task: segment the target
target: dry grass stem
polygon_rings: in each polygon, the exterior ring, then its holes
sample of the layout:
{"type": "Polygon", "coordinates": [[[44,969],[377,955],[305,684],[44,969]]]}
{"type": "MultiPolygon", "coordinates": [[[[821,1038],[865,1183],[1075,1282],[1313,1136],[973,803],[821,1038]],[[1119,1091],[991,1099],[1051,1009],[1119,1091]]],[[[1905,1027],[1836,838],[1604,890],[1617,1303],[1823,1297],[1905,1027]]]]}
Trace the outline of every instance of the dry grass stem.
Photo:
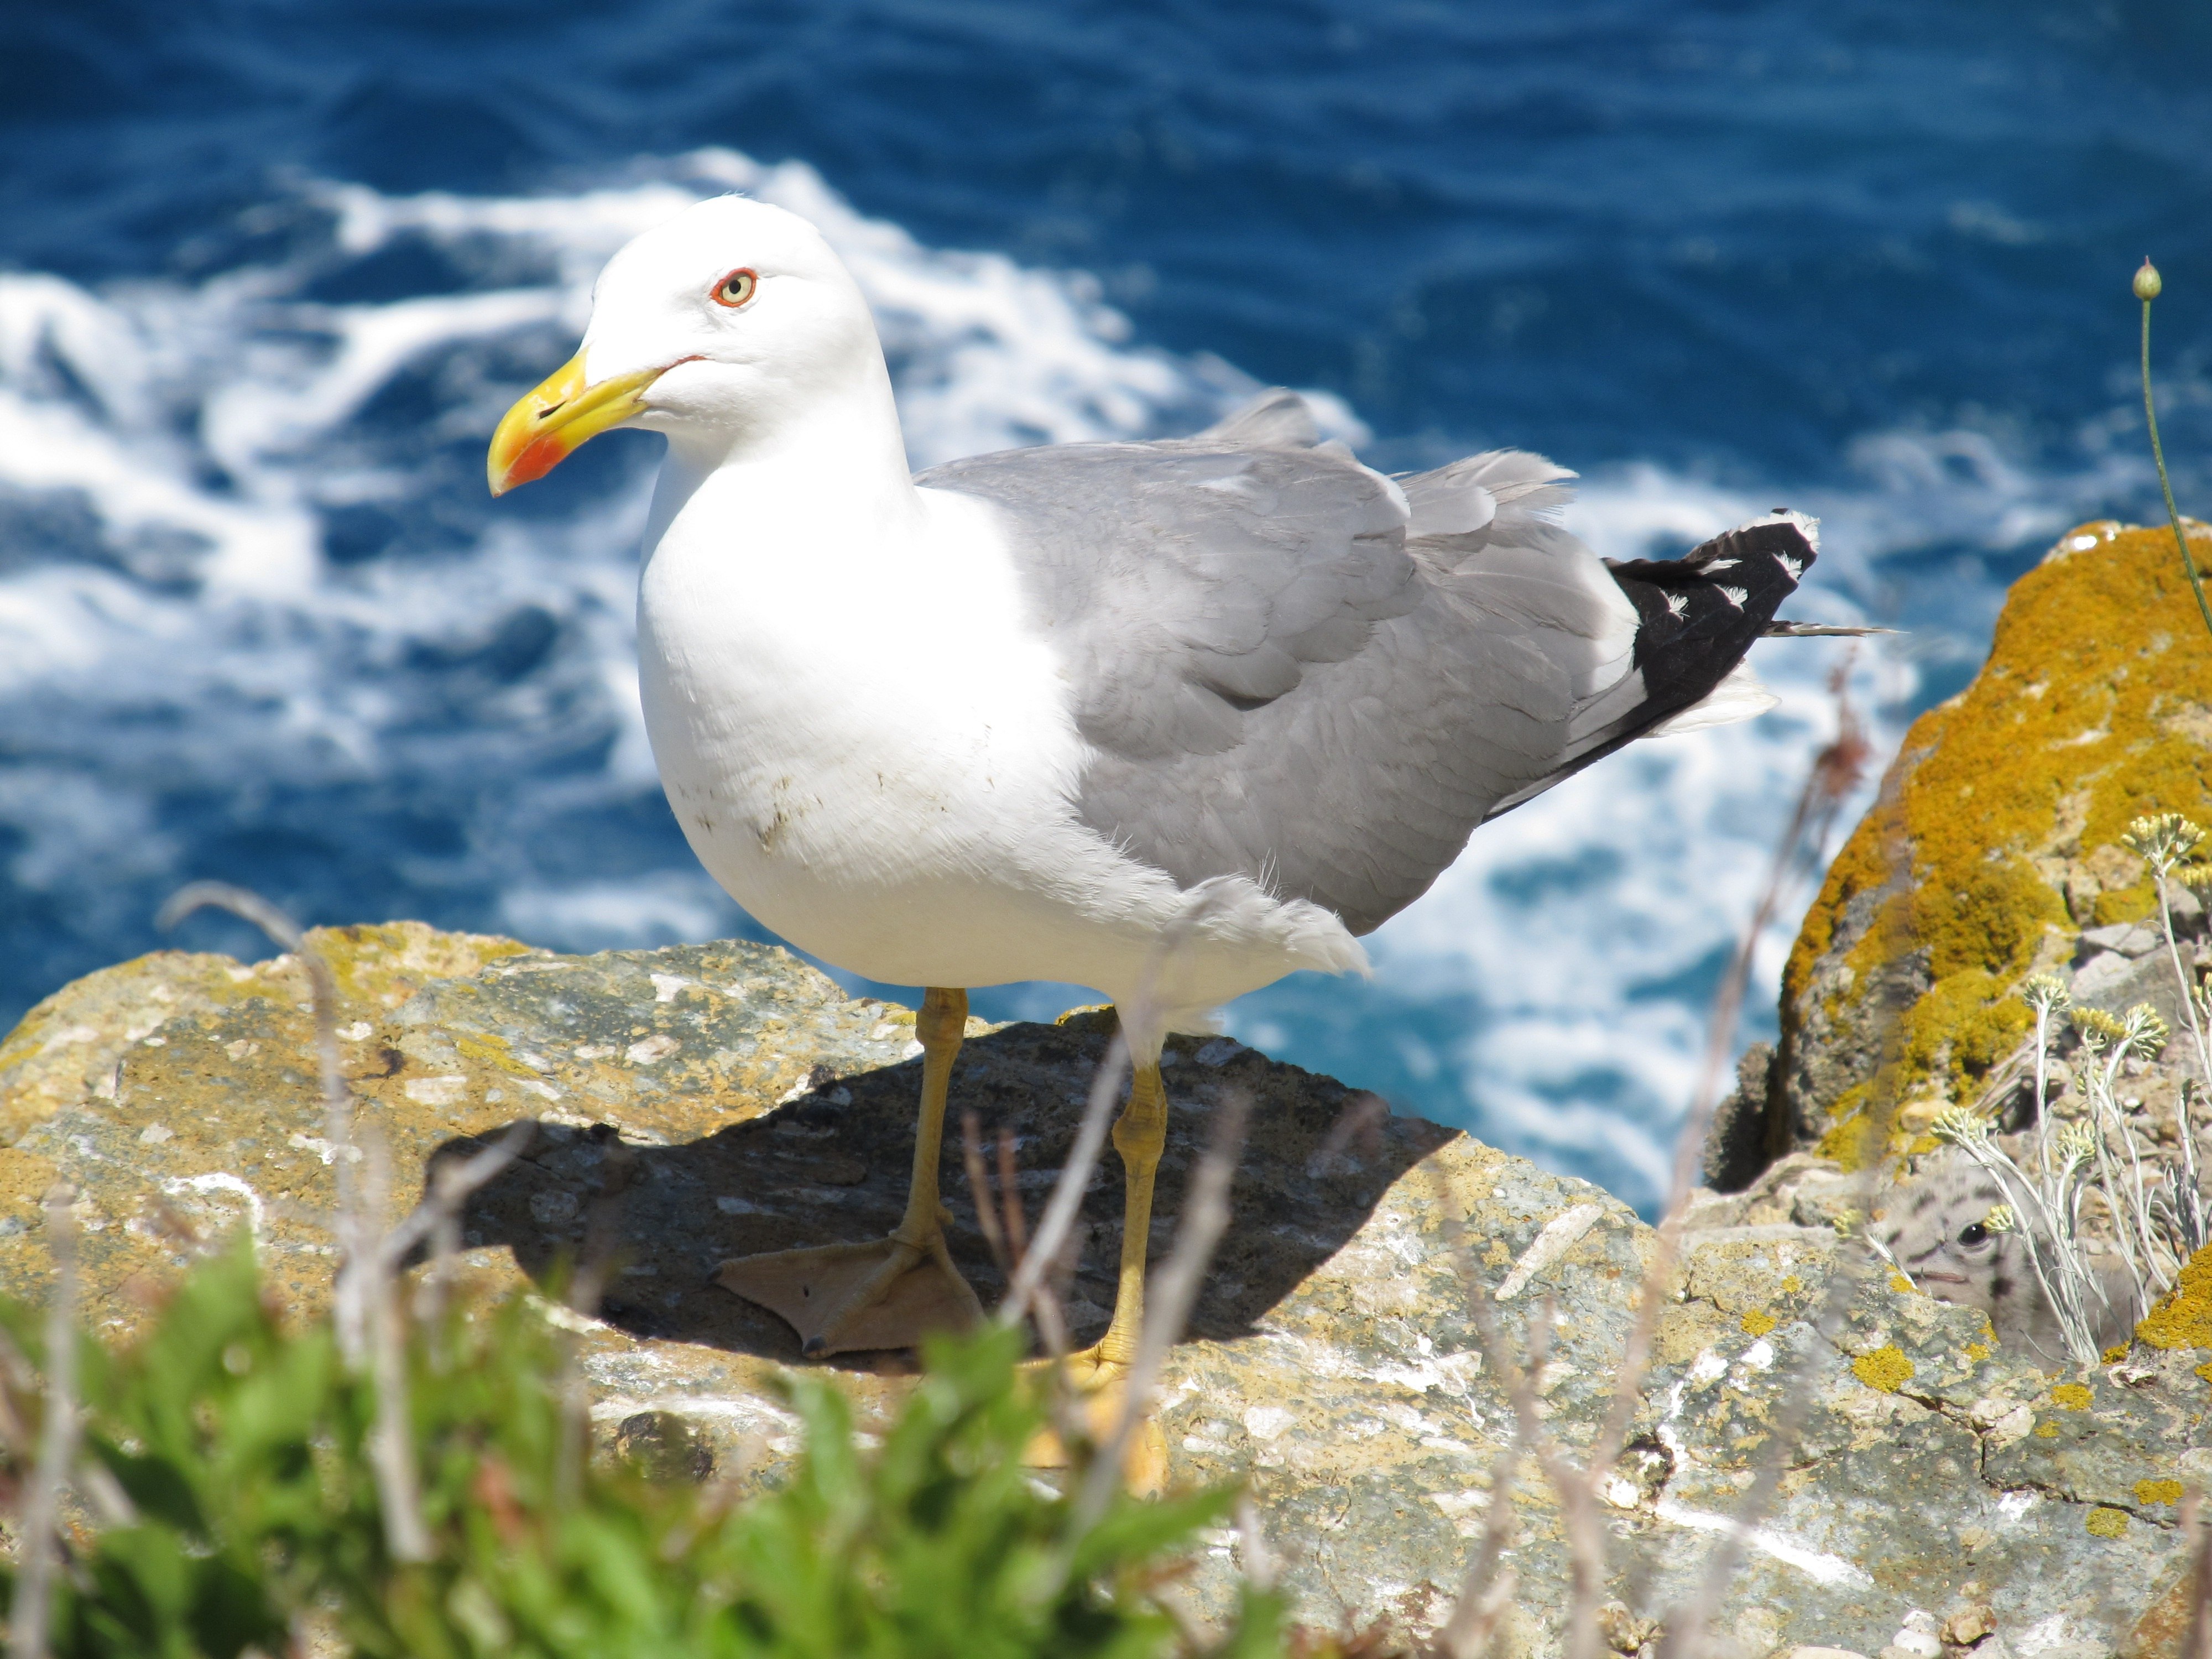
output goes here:
{"type": "Polygon", "coordinates": [[[1011,1324],[1028,1316],[1044,1285],[1045,1277],[1069,1239],[1093,1170],[1097,1164],[1130,1061],[1126,1040],[1117,1031],[1097,1071],[1077,1137],[1042,1217],[1033,1242],[1017,1267],[998,1317],[1011,1324]]]}
{"type": "Polygon", "coordinates": [[[156,926],[168,930],[200,908],[225,909],[256,927],[300,961],[309,979],[319,1077],[325,1107],[325,1138],[330,1147],[337,1205],[332,1229],[337,1238],[341,1263],[333,1292],[335,1325],[343,1357],[356,1369],[364,1362],[368,1336],[364,1271],[368,1272],[374,1221],[362,1212],[355,1165],[360,1155],[354,1141],[350,1093],[342,1072],[337,1030],[337,990],[330,966],[291,916],[252,891],[221,882],[193,882],[179,890],[157,912],[156,926]]]}
{"type": "Polygon", "coordinates": [[[1002,1275],[1011,1275],[1013,1262],[1007,1248],[1006,1236],[998,1213],[998,1206],[988,1181],[981,1153],[979,1117],[971,1108],[962,1113],[962,1146],[963,1166],[978,1225],[994,1262],[1002,1275]]]}
{"type": "Polygon", "coordinates": [[[1017,1139],[1011,1127],[1002,1127],[997,1142],[997,1157],[1003,1217],[1003,1231],[1012,1258],[1018,1262],[1028,1249],[1027,1222],[1019,1192],[1017,1139]]]}
{"type": "Polygon", "coordinates": [[[386,1272],[396,1272],[419,1243],[428,1246],[431,1259],[418,1288],[415,1310],[417,1320],[434,1342],[438,1337],[450,1288],[452,1264],[461,1249],[460,1215],[471,1196],[501,1172],[526,1150],[538,1132],[536,1121],[527,1119],[511,1127],[496,1142],[464,1159],[447,1159],[438,1164],[431,1176],[429,1194],[382,1240],[380,1254],[386,1272]]]}
{"type": "Polygon", "coordinates": [[[1216,1108],[1210,1140],[1186,1188],[1175,1244],[1147,1287],[1138,1351],[1126,1378],[1121,1407],[1110,1433],[1089,1467],[1070,1524],[1078,1533],[1087,1529],[1103,1512],[1121,1476],[1123,1455],[1134,1428],[1151,1407],[1152,1389],[1169,1351],[1181,1339],[1194,1304],[1206,1269],[1230,1220],[1229,1193],[1243,1144],[1251,1102],[1245,1091],[1228,1089],[1216,1108]]]}
{"type": "Polygon", "coordinates": [[[76,1393],[76,1247],[73,1189],[58,1183],[45,1196],[45,1219],[56,1275],[46,1325],[46,1375],[39,1455],[21,1522],[20,1555],[10,1620],[8,1659],[46,1659],[54,1576],[59,1555],[58,1524],[61,1497],[76,1456],[79,1426],[76,1393]]]}
{"type": "Polygon", "coordinates": [[[1694,1659],[1701,1654],[1720,1601],[1741,1565],[1744,1548],[1774,1503],[1792,1450],[1802,1438],[1817,1398],[1822,1352],[1832,1346],[1861,1277],[1850,1262],[1839,1260],[1827,1279],[1821,1305],[1812,1325],[1817,1339],[1790,1372],[1788,1390],[1773,1418],[1751,1484],[1709,1558],[1697,1592],[1686,1610],[1669,1616],[1662,1650],[1663,1659],[1694,1659]]]}
{"type": "Polygon", "coordinates": [[[1838,734],[1815,756],[1785,830],[1779,839],[1759,902],[1739,940],[1715,999],[1698,1087],[1677,1144],[1668,1194],[1620,1370],[1613,1405],[1589,1460],[1587,1475],[1593,1484],[1613,1466],[1638,1406],[1656,1325],[1679,1255],[1681,1224],[1698,1173],[1705,1142],[1719,1098],[1758,944],[1779,908],[1808,841],[1815,850],[1825,845],[1838,811],[1859,781],[1872,751],[1848,696],[1848,678],[1853,657],[1847,652],[1831,673],[1830,686],[1837,708],[1838,734]]]}
{"type": "MultiPolygon", "coordinates": [[[[432,1542],[422,1518],[418,1474],[414,1460],[412,1423],[408,1401],[405,1330],[398,1305],[392,1263],[383,1249],[372,1247],[357,1271],[362,1284],[376,1409],[369,1449],[387,1549],[397,1562],[422,1562],[432,1559],[432,1542]]],[[[372,1213],[382,1213],[388,1201],[391,1176],[389,1153],[380,1134],[365,1137],[366,1200],[372,1213]]]]}
{"type": "Polygon", "coordinates": [[[1239,1492],[1234,1510],[1244,1575],[1255,1589],[1264,1594],[1273,1589],[1279,1567],[1268,1544],[1258,1510],[1248,1492],[1239,1492]]]}
{"type": "MultiPolygon", "coordinates": [[[[1477,1659],[1487,1650],[1510,1603],[1518,1577],[1512,1566],[1502,1564],[1516,1528],[1511,1492],[1520,1463],[1528,1451],[1522,1416],[1516,1409],[1514,1431],[1493,1467],[1482,1534],[1451,1614],[1439,1633],[1438,1642],[1448,1659],[1477,1659]]],[[[1470,1281],[1470,1294],[1482,1300],[1480,1286],[1470,1281]]]]}

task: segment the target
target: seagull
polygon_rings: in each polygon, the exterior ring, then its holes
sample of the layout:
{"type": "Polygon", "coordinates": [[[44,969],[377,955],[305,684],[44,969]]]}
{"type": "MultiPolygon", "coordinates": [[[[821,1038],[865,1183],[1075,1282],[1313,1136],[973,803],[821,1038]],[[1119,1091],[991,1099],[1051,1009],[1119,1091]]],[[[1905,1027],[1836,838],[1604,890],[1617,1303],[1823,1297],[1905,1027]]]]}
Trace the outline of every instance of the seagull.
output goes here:
{"type": "Polygon", "coordinates": [[[1155,1174],[1168,1124],[1159,1060],[1168,1033],[1210,1029],[1221,1005],[1293,971],[1367,972],[1361,938],[1425,892],[1476,829],[1636,738],[1754,714],[1776,702],[1742,664],[1818,552],[1815,521],[1779,508],[1672,560],[1602,561],[1553,520],[1573,474],[1533,453],[1492,450],[1424,472],[1385,476],[1321,435],[1308,404],[1280,389],[1194,437],[1017,448],[910,473],[892,386],[868,303],[816,228],[776,206],[732,196],[697,204],[626,245],[604,268],[579,351],[499,422],[487,464],[495,495],[543,476],[599,432],[641,427],[667,437],[644,537],[637,621],[643,714],[668,801],[700,861],[750,915],[817,958],[881,982],[921,985],[921,1100],[908,1205],[889,1237],[751,1255],[724,1265],[719,1281],[787,1320],[810,1355],[903,1346],[982,1312],[946,1249],[938,1175],[948,1089],[971,988],[1041,980],[1094,987],[1116,1005],[1133,1075],[1113,1138],[1127,1176],[1117,1299],[1109,1326],[1077,1372],[1108,1389],[1136,1354],[1155,1174]]]}

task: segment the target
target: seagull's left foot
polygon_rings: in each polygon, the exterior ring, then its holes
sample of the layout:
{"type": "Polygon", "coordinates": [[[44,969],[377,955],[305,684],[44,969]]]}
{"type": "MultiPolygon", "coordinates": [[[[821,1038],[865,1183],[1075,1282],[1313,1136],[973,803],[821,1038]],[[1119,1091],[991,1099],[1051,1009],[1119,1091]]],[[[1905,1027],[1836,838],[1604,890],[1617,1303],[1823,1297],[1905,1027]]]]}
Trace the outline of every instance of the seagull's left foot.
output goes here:
{"type": "Polygon", "coordinates": [[[922,1098],[906,1214],[890,1237],[877,1241],[791,1249],[739,1258],[722,1264],[715,1277],[725,1288],[777,1314],[794,1328],[809,1358],[848,1351],[912,1346],[928,1333],[969,1328],[984,1317],[980,1301],[950,1257],[942,1230],[947,1218],[939,1201],[938,1171],[951,1070],[965,1032],[967,1000],[964,990],[929,988],[915,1018],[924,1062],[922,1098]]]}

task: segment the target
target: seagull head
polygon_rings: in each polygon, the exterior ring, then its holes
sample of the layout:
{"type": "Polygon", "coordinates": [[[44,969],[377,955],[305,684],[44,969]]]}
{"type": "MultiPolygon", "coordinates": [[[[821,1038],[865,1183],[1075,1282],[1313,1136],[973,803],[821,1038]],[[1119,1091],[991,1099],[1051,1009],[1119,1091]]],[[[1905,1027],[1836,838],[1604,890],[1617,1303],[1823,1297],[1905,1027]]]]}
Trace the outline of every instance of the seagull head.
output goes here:
{"type": "Polygon", "coordinates": [[[493,495],[542,477],[591,437],[617,426],[641,426],[727,449],[860,381],[880,380],[884,373],[879,343],[865,297],[818,231],[799,216],[761,202],[730,196],[702,202],[629,242],[605,267],[594,288],[592,319],[576,356],[513,406],[496,428],[487,461],[493,495]]]}

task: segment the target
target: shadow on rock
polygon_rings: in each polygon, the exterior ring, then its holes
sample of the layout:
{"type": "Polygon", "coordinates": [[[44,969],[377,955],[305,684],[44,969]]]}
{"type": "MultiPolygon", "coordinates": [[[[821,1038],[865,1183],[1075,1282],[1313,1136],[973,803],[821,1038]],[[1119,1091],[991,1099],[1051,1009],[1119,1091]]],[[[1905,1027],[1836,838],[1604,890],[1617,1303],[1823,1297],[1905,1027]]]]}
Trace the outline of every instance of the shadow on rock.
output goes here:
{"type": "MultiPolygon", "coordinates": [[[[523,1158],[473,1198],[463,1222],[470,1247],[507,1245],[523,1270],[541,1285],[560,1280],[583,1257],[605,1256],[600,1316],[637,1337],[698,1343],[796,1362],[798,1341],[781,1320],[711,1282],[721,1261],[750,1253],[880,1237],[897,1224],[906,1198],[921,1075],[920,1060],[837,1078],[817,1067],[805,1091],[769,1112],[685,1145],[644,1144],[607,1126],[545,1121],[523,1158]]],[[[1176,1039],[1170,1048],[1170,1134],[1159,1173],[1152,1244],[1155,1260],[1170,1248],[1185,1182],[1204,1146],[1212,1109],[1229,1090],[1245,1090],[1254,1101],[1251,1132],[1234,1188],[1235,1212],[1193,1319],[1193,1334],[1218,1340],[1243,1334],[1354,1235],[1394,1181],[1454,1133],[1389,1112],[1379,1099],[1219,1039],[1176,1039]]],[[[1060,1025],[1018,1024],[966,1043],[954,1073],[941,1185],[951,1252],[988,1307],[1005,1287],[980,1231],[963,1162],[960,1117],[975,1113],[992,1169],[1001,1130],[1013,1134],[1022,1207],[1034,1223],[1071,1148],[1109,1028],[1096,1017],[1060,1025]]],[[[1113,1301],[1123,1199],[1122,1170],[1109,1148],[1090,1182],[1063,1298],[1074,1340],[1086,1344],[1104,1331],[1113,1301]]],[[[496,1139],[496,1132],[446,1142],[434,1158],[465,1155],[496,1139]]]]}

